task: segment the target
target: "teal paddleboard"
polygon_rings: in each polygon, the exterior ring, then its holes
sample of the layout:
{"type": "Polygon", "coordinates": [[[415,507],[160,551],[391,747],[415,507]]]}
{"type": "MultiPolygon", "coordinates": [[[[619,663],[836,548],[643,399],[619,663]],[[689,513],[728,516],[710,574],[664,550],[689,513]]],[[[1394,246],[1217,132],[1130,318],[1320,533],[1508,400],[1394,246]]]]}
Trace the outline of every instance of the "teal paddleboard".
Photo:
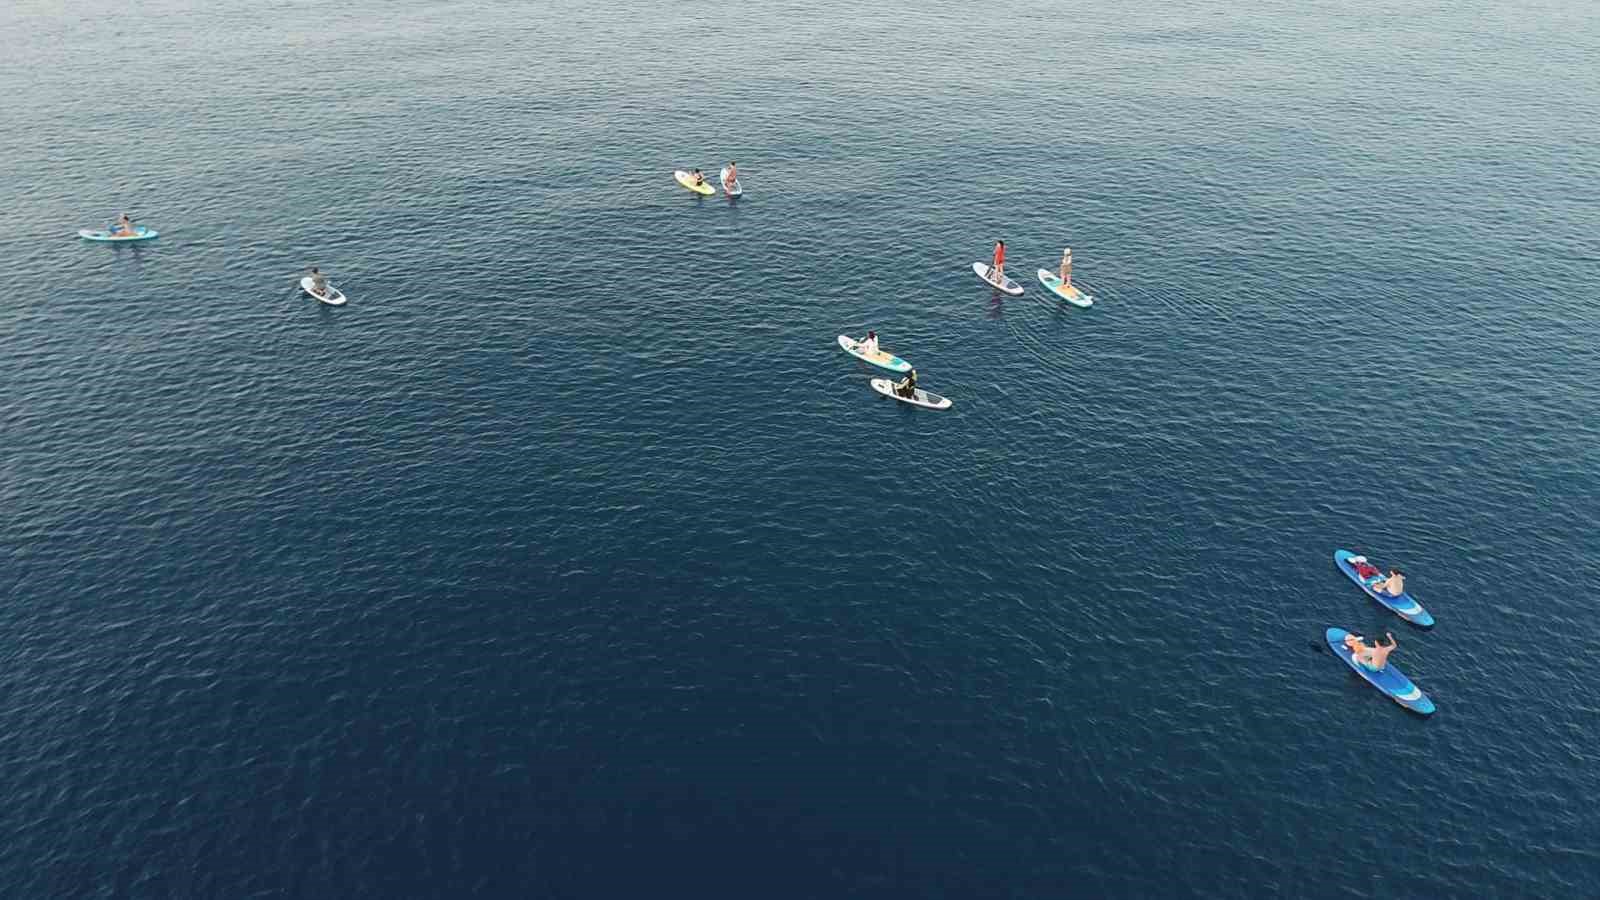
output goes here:
{"type": "Polygon", "coordinates": [[[133,235],[118,235],[106,230],[80,230],[77,235],[84,240],[102,242],[131,242],[147,240],[158,237],[159,231],[141,226],[135,226],[133,235]]]}

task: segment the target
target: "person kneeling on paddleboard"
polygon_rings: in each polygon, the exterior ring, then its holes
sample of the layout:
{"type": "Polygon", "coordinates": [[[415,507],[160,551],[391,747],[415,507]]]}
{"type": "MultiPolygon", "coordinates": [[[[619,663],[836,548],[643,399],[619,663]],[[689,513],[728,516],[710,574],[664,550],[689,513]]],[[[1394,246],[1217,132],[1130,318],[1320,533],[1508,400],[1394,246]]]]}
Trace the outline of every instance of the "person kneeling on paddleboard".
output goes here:
{"type": "Polygon", "coordinates": [[[894,386],[894,390],[899,396],[909,398],[914,397],[916,389],[916,384],[917,378],[915,368],[910,369],[905,378],[894,386]]]}
{"type": "Polygon", "coordinates": [[[318,267],[313,266],[310,270],[313,291],[319,295],[326,296],[328,292],[327,289],[327,281],[324,275],[320,272],[318,267]]]}
{"type": "Polygon", "coordinates": [[[995,284],[1004,284],[1005,278],[1004,271],[1005,245],[1003,241],[997,241],[993,254],[990,277],[995,284]]]}
{"type": "Polygon", "coordinates": [[[128,215],[124,212],[111,229],[111,234],[115,236],[131,236],[135,234],[135,229],[128,215]]]}
{"type": "Polygon", "coordinates": [[[1365,646],[1363,637],[1352,634],[1345,635],[1344,643],[1351,651],[1356,662],[1370,671],[1381,671],[1386,665],[1388,656],[1397,647],[1397,642],[1391,633],[1385,632],[1390,644],[1385,645],[1375,642],[1372,647],[1365,646]]]}

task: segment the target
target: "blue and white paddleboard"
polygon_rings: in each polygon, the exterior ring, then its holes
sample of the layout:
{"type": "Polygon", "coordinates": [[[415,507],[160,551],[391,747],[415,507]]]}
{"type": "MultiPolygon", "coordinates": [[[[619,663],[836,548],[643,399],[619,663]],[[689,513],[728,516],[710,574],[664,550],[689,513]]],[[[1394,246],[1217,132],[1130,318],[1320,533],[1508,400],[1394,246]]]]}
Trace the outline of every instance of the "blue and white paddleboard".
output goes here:
{"type": "Polygon", "coordinates": [[[1422,627],[1432,627],[1435,619],[1407,591],[1396,597],[1377,590],[1372,586],[1378,581],[1378,576],[1362,580],[1349,560],[1356,554],[1339,548],[1334,554],[1335,563],[1350,579],[1354,581],[1371,597],[1404,619],[1422,627]]]}
{"type": "Polygon", "coordinates": [[[124,235],[114,234],[106,230],[80,230],[77,235],[84,240],[102,242],[131,242],[152,239],[158,237],[159,232],[144,226],[135,226],[131,235],[124,235]]]}
{"type": "Polygon", "coordinates": [[[1430,715],[1436,710],[1433,702],[1414,684],[1392,664],[1386,664],[1382,670],[1373,671],[1355,661],[1352,651],[1343,642],[1348,633],[1343,629],[1329,627],[1325,634],[1326,640],[1333,652],[1367,681],[1405,708],[1422,715],[1430,715]]]}

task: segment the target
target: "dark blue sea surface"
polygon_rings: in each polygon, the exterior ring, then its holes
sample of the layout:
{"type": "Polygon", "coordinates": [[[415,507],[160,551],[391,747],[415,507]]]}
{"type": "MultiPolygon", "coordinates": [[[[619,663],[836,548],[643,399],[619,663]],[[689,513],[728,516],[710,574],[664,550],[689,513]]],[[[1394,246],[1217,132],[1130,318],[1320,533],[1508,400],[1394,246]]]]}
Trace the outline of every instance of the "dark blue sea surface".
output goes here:
{"type": "Polygon", "coordinates": [[[0,254],[0,773],[0,896],[21,898],[778,897],[1593,897],[1600,880],[1600,535],[1600,16],[1592,2],[1104,2],[674,4],[393,0],[337,3],[158,0],[114,7],[14,0],[0,5],[0,254]],[[1326,626],[1398,637],[1394,661],[1439,704],[1429,720],[1402,711],[1320,647],[1326,626]],[[873,329],[955,407],[934,413],[880,398],[834,338],[873,329]],[[1367,599],[1332,564],[1339,546],[1403,566],[1438,627],[1418,631],[1367,599]],[[670,173],[736,159],[745,175],[743,199],[693,197],[670,173]],[[1033,277],[1069,244],[1092,310],[1053,301],[1033,277]],[[162,236],[116,247],[74,239],[125,210],[162,236]],[[998,296],[970,272],[999,238],[1025,296],[998,296]],[[296,292],[304,267],[319,264],[351,299],[331,309],[296,292]]]}

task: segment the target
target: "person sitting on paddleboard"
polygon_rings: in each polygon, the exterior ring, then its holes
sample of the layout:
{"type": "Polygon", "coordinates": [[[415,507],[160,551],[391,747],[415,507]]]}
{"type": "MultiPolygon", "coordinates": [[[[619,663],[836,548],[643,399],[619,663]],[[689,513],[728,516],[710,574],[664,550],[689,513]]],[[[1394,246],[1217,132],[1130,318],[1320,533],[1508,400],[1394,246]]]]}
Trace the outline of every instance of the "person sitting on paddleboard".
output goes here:
{"type": "Polygon", "coordinates": [[[701,186],[704,184],[705,180],[704,176],[700,170],[697,168],[692,171],[692,176],[695,187],[701,186]]]}
{"type": "Polygon", "coordinates": [[[1071,249],[1068,247],[1064,249],[1059,271],[1059,276],[1062,283],[1061,288],[1066,289],[1071,288],[1071,270],[1072,266],[1071,249]]]}
{"type": "Polygon", "coordinates": [[[859,343],[860,349],[865,353],[874,353],[878,351],[878,340],[875,331],[869,331],[866,336],[859,343]]]}
{"type": "Polygon", "coordinates": [[[310,275],[312,282],[312,288],[315,293],[326,296],[328,292],[327,289],[327,282],[325,276],[320,272],[319,268],[314,266],[310,270],[310,275]]]}
{"type": "Polygon", "coordinates": [[[1350,649],[1356,662],[1371,671],[1379,671],[1385,667],[1389,654],[1397,647],[1397,642],[1391,633],[1385,632],[1390,644],[1385,645],[1376,642],[1370,647],[1366,646],[1362,638],[1353,634],[1347,634],[1344,640],[1345,645],[1350,649]]]}
{"type": "Polygon", "coordinates": [[[895,392],[902,397],[910,398],[915,396],[917,378],[915,369],[911,368],[908,372],[906,377],[900,382],[894,386],[895,392]]]}
{"type": "Polygon", "coordinates": [[[729,185],[736,185],[738,179],[737,175],[736,162],[730,160],[727,167],[727,176],[726,180],[729,185]]]}
{"type": "Polygon", "coordinates": [[[128,215],[124,212],[114,225],[112,231],[112,235],[123,236],[130,236],[135,234],[135,229],[128,215]]]}
{"type": "Polygon", "coordinates": [[[1388,577],[1373,582],[1372,587],[1374,591],[1393,597],[1400,597],[1404,592],[1404,575],[1398,568],[1390,567],[1388,571],[1388,577]]]}
{"type": "Polygon", "coordinates": [[[1005,279],[1004,272],[1005,246],[1003,241],[997,241],[993,254],[991,269],[991,280],[998,284],[1003,284],[1005,279]]]}

